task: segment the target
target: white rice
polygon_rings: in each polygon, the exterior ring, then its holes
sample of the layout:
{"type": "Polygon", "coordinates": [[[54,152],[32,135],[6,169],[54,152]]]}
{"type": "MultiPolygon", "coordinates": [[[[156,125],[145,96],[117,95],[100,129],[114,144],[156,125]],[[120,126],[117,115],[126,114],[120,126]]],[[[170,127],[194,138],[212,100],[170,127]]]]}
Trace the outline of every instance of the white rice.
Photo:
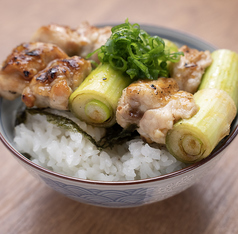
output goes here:
{"type": "MultiPolygon", "coordinates": [[[[122,145],[115,146],[112,150],[108,149],[100,152],[93,144],[80,133],[60,128],[54,124],[48,122],[46,116],[37,114],[35,115],[28,115],[28,119],[27,123],[16,126],[15,131],[15,136],[14,141],[19,152],[28,154],[32,156],[32,161],[41,166],[55,172],[70,176],[84,179],[106,181],[115,181],[136,180],[159,176],[168,173],[178,170],[186,166],[177,160],[164,149],[153,147],[139,139],[132,140],[122,145]]],[[[80,127],[86,131],[92,136],[98,140],[104,133],[104,129],[93,127],[82,122],[77,119],[72,117],[74,121],[78,123],[80,127]]]]}

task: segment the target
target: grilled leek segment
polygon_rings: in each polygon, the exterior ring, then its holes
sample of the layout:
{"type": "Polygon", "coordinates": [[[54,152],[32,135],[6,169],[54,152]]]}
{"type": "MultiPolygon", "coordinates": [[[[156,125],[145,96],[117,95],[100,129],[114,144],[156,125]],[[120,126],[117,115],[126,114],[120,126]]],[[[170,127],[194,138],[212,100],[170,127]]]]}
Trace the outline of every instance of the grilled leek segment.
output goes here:
{"type": "Polygon", "coordinates": [[[163,40],[165,44],[165,50],[169,50],[171,53],[178,52],[178,46],[173,42],[167,39],[163,39],[163,40]]]}
{"type": "Polygon", "coordinates": [[[229,135],[230,127],[232,121],[236,115],[237,109],[235,104],[232,98],[224,90],[214,89],[205,89],[197,91],[194,96],[195,101],[199,106],[200,108],[196,115],[189,119],[185,119],[181,120],[174,125],[172,130],[169,131],[166,138],[166,145],[169,152],[173,155],[179,160],[186,163],[193,163],[202,159],[208,156],[212,151],[221,139],[223,139],[228,133],[229,135]]]}
{"type": "Polygon", "coordinates": [[[89,124],[100,127],[107,127],[111,126],[116,123],[115,116],[118,101],[122,93],[122,90],[129,85],[133,81],[128,77],[123,75],[122,72],[114,70],[108,63],[104,63],[99,65],[96,69],[92,71],[89,75],[83,82],[71,95],[69,99],[69,103],[70,109],[75,115],[75,116],[89,124]]]}
{"type": "Polygon", "coordinates": [[[213,61],[209,68],[205,72],[200,85],[199,89],[212,88],[221,89],[225,91],[231,96],[235,103],[237,108],[238,108],[238,54],[235,52],[225,49],[220,49],[215,51],[211,54],[213,61]]]}
{"type": "MultiPolygon", "coordinates": [[[[170,51],[170,53],[178,52],[178,46],[173,42],[167,39],[163,39],[165,44],[165,51],[168,51],[166,50],[170,51]]],[[[171,68],[171,64],[173,64],[169,61],[167,61],[167,68],[170,73],[171,68]]]]}

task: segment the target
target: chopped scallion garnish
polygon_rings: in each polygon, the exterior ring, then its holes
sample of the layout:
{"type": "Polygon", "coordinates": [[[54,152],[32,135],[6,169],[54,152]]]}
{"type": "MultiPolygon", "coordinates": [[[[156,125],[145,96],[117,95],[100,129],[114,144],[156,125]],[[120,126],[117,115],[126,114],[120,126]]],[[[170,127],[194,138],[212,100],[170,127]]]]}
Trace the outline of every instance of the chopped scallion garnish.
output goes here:
{"type": "Polygon", "coordinates": [[[167,67],[167,62],[179,62],[180,56],[184,54],[181,52],[169,53],[171,52],[165,49],[165,43],[163,39],[158,36],[151,36],[145,31],[141,29],[139,24],[130,24],[127,18],[125,23],[115,26],[111,29],[112,33],[110,37],[105,44],[95,51],[87,56],[88,57],[93,56],[91,55],[98,52],[98,57],[101,63],[109,63],[115,70],[119,70],[130,76],[130,78],[134,79],[158,79],[158,77],[168,77],[169,73],[167,67]]]}

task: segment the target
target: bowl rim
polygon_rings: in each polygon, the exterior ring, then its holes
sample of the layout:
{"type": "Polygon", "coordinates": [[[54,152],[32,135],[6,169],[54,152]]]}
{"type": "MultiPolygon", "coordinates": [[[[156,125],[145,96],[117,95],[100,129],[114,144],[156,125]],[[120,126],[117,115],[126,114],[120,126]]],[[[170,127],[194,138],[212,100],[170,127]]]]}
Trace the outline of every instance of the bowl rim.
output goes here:
{"type": "MultiPolygon", "coordinates": [[[[120,181],[102,181],[96,180],[82,179],[75,177],[69,176],[52,171],[45,168],[34,163],[30,160],[17,151],[12,144],[8,142],[8,141],[0,131],[0,139],[5,146],[13,155],[19,159],[24,163],[33,168],[49,175],[60,178],[60,179],[69,180],[73,182],[78,182],[86,184],[110,186],[115,185],[121,185],[125,186],[132,185],[145,184],[153,182],[164,181],[168,179],[173,178],[177,176],[184,175],[191,171],[195,170],[213,159],[231,144],[232,141],[234,140],[238,133],[238,124],[230,134],[223,139],[218,148],[215,148],[211,154],[207,157],[198,162],[194,163],[179,170],[166,174],[155,177],[143,179],[136,180],[120,181]]],[[[217,48],[215,46],[197,37],[188,33],[176,29],[166,28],[168,27],[159,26],[148,24],[140,24],[141,28],[146,29],[148,27],[149,31],[164,30],[165,32],[169,32],[178,33],[180,36],[192,38],[193,40],[201,42],[215,49],[217,48]]],[[[106,26],[104,23],[99,26],[106,26]]],[[[115,24],[109,24],[113,26],[117,24],[115,24]]],[[[1,112],[0,115],[1,118],[1,112]]]]}

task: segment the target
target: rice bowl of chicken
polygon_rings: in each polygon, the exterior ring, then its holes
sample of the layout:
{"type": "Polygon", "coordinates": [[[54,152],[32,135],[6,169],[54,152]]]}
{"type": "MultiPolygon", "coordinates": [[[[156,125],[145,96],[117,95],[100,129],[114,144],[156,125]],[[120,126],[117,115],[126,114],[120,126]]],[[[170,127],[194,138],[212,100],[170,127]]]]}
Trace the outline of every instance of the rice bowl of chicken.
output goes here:
{"type": "MultiPolygon", "coordinates": [[[[100,151],[86,138],[81,133],[73,131],[71,128],[59,130],[59,126],[53,123],[47,119],[47,115],[42,115],[38,113],[28,114],[28,122],[25,124],[20,124],[15,127],[15,122],[17,111],[22,107],[22,102],[19,98],[12,101],[1,98],[1,140],[20,163],[33,175],[52,188],[68,197],[81,202],[99,206],[110,207],[130,207],[139,206],[163,200],[176,194],[184,190],[192,185],[206,174],[210,170],[223,154],[237,134],[237,116],[234,120],[231,126],[230,134],[224,138],[208,157],[192,164],[186,164],[178,160],[174,157],[163,147],[158,147],[145,142],[138,136],[134,139],[119,145],[112,150],[111,149],[100,151]],[[31,158],[27,158],[30,154],[31,158]]],[[[158,35],[174,42],[179,46],[186,45],[203,51],[208,50],[211,52],[215,50],[213,46],[201,40],[189,35],[173,30],[159,27],[145,26],[141,26],[151,35],[158,35]]],[[[85,131],[96,140],[103,136],[105,130],[95,126],[89,125],[78,119],[68,111],[65,115],[71,125],[71,121],[75,122],[85,131]]],[[[59,117],[59,111],[49,113],[59,117]]]]}

